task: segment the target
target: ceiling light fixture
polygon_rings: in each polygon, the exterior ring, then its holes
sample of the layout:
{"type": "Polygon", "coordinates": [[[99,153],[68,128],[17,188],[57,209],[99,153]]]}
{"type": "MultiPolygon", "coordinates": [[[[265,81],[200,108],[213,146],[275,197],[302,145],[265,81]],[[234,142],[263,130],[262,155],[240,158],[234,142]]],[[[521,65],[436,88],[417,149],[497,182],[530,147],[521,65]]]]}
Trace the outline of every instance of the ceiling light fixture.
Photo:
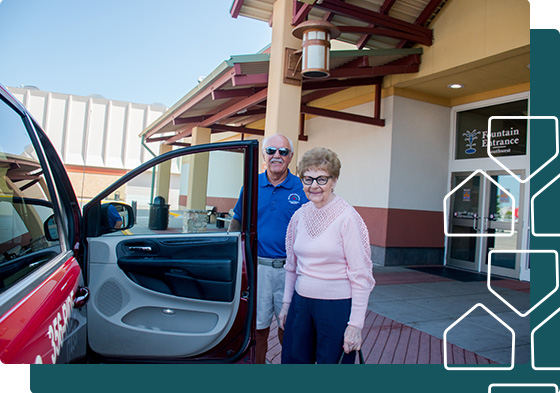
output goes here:
{"type": "Polygon", "coordinates": [[[450,84],[446,87],[453,89],[460,89],[464,87],[464,85],[463,84],[453,83],[454,84],[450,84]]]}

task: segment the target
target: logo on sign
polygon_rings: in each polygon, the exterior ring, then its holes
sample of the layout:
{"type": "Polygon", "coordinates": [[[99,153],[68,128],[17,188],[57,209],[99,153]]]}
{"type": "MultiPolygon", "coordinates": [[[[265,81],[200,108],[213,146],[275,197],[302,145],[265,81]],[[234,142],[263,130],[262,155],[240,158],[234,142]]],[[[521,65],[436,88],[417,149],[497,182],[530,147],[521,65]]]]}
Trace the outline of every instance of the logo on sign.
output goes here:
{"type": "Polygon", "coordinates": [[[469,130],[468,130],[461,135],[465,136],[465,140],[467,143],[467,148],[465,151],[466,154],[473,154],[477,151],[475,147],[476,145],[475,140],[478,139],[478,136],[481,132],[475,129],[471,131],[469,130]]]}

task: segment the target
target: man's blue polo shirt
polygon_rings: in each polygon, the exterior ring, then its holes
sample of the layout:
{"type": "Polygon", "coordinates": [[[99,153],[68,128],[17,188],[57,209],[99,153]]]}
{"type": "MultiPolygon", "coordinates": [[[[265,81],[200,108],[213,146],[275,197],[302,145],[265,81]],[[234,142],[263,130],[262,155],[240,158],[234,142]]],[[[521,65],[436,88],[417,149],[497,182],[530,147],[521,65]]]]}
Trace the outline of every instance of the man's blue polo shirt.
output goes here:
{"type": "MultiPolygon", "coordinates": [[[[265,172],[258,175],[258,219],[257,223],[258,239],[258,256],[268,258],[286,258],[285,243],[285,239],[288,225],[291,218],[295,211],[308,201],[303,189],[301,181],[298,177],[288,172],[287,178],[280,184],[275,187],[269,181],[265,172]]],[[[241,194],[234,209],[234,219],[241,222],[242,202],[241,194]]]]}

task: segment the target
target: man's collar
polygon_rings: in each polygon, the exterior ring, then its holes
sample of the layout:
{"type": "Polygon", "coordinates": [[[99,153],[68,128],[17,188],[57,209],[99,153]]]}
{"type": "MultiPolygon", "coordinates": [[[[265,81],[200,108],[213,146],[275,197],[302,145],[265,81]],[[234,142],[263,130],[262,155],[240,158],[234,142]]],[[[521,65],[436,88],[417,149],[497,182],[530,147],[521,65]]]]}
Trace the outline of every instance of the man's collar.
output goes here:
{"type": "MultiPolygon", "coordinates": [[[[291,176],[291,173],[289,169],[286,178],[281,182],[283,183],[278,184],[277,187],[290,188],[293,186],[293,176],[291,176]]],[[[273,186],[270,182],[267,175],[267,170],[265,170],[262,174],[264,182],[262,184],[263,188],[265,186],[273,186]]]]}

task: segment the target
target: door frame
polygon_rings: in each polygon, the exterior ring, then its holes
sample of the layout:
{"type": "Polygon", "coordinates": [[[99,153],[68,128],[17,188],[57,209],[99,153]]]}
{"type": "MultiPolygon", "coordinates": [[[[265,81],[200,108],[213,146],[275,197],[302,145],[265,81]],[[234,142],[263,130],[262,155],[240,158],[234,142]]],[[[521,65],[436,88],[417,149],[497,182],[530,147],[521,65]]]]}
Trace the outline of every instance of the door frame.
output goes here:
{"type": "MultiPolygon", "coordinates": [[[[514,228],[517,232],[516,246],[514,250],[521,250],[523,239],[523,233],[521,229],[523,225],[522,217],[526,206],[524,195],[525,184],[519,182],[519,199],[515,203],[519,210],[518,222],[514,224],[514,228]]],[[[492,274],[518,279],[520,274],[521,267],[521,262],[523,254],[515,253],[515,269],[511,269],[495,266],[492,267],[492,274]]],[[[479,272],[488,273],[488,265],[487,261],[488,255],[487,246],[490,237],[483,237],[480,244],[479,267],[479,272]]],[[[490,195],[491,189],[488,185],[488,181],[486,181],[485,192],[483,200],[483,213],[484,217],[480,225],[490,225],[485,222],[485,218],[489,213],[489,202],[492,195],[490,195]]],[[[490,171],[486,174],[490,176],[512,176],[505,171],[490,171]]],[[[521,178],[525,177],[525,172],[522,170],[511,171],[521,178]]],[[[510,227],[510,223],[497,225],[496,227],[506,226],[510,227]]]]}
{"type": "MultiPolygon", "coordinates": [[[[496,172],[505,172],[501,166],[489,158],[455,159],[456,141],[455,137],[457,121],[457,113],[462,111],[516,101],[528,99],[530,108],[530,92],[523,92],[451,107],[450,116],[449,145],[448,178],[448,193],[455,187],[452,187],[453,175],[463,173],[472,173],[478,169],[482,169],[488,174],[492,174],[496,172]]],[[[519,221],[519,232],[521,240],[519,244],[519,250],[529,250],[530,241],[530,211],[529,207],[530,195],[530,187],[529,183],[524,183],[520,194],[520,199],[524,200],[523,205],[519,205],[520,210],[519,221]]],[[[529,127],[527,139],[527,151],[525,156],[500,157],[500,161],[515,173],[530,173],[530,129],[529,127]]],[[[524,252],[518,262],[519,266],[518,277],[514,277],[523,281],[530,281],[530,269],[528,265],[528,254],[524,252]]],[[[445,242],[444,251],[445,258],[444,265],[448,265],[449,247],[451,245],[448,237],[445,242]]],[[[449,200],[446,209],[450,212],[451,203],[449,200]]]]}
{"type": "MultiPolygon", "coordinates": [[[[247,279],[243,278],[239,296],[246,302],[242,307],[248,311],[245,319],[240,321],[235,317],[234,325],[242,324],[241,332],[238,336],[241,342],[238,351],[224,359],[215,359],[204,354],[199,357],[175,359],[160,359],[153,361],[149,359],[135,359],[140,363],[148,362],[153,363],[207,363],[226,362],[230,363],[243,362],[247,359],[254,359],[254,339],[256,328],[256,282],[257,260],[257,220],[259,143],[255,140],[248,140],[244,141],[221,142],[187,147],[170,151],[155,157],[127,173],[96,196],[83,207],[83,217],[97,217],[101,201],[120,187],[144,172],[166,161],[192,154],[215,151],[244,150],[244,172],[243,189],[249,191],[242,193],[243,208],[242,213],[242,225],[239,236],[241,242],[240,255],[245,258],[240,262],[247,279]]],[[[101,233],[99,224],[95,219],[90,221],[85,220],[82,240],[88,249],[87,237],[98,237],[101,233]]],[[[119,359],[104,359],[108,361],[119,361],[119,359]]],[[[226,335],[225,340],[231,340],[230,335],[226,335]]],[[[89,266],[86,267],[85,271],[89,273],[89,266]]],[[[91,278],[86,275],[88,284],[91,278]]],[[[127,359],[129,363],[133,359],[127,359]]]]}

